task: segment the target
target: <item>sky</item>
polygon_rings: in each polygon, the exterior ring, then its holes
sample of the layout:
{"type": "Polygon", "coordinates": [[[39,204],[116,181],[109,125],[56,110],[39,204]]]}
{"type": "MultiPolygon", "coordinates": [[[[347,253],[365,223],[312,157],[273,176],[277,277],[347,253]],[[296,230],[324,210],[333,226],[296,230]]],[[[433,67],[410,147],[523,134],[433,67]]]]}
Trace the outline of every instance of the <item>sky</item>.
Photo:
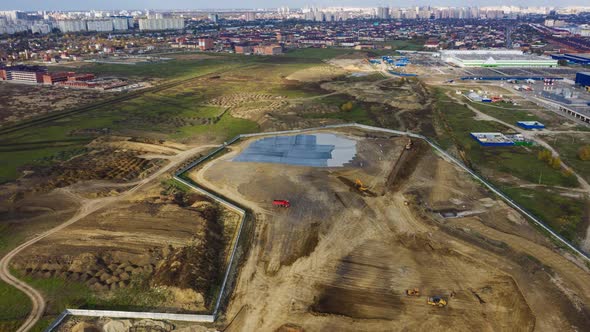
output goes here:
{"type": "Polygon", "coordinates": [[[419,5],[446,6],[482,6],[505,5],[530,6],[570,6],[581,5],[590,6],[589,0],[470,0],[407,0],[403,1],[383,0],[218,0],[214,1],[198,0],[77,0],[0,0],[0,10],[87,10],[94,9],[98,10],[123,9],[201,9],[222,8],[274,8],[282,6],[288,6],[294,8],[300,8],[308,5],[319,6],[369,7],[382,5],[386,6],[405,7],[419,5]]]}

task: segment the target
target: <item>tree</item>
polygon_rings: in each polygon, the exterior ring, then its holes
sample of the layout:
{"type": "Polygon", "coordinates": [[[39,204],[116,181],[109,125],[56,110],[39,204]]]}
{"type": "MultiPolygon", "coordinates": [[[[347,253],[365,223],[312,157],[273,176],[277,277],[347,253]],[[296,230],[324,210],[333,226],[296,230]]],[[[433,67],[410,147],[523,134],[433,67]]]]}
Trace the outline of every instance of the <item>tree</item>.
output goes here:
{"type": "Polygon", "coordinates": [[[583,146],[578,149],[578,158],[583,161],[590,161],[590,145],[585,145],[587,146],[583,146]]]}
{"type": "Polygon", "coordinates": [[[341,110],[347,112],[351,111],[353,109],[354,105],[351,100],[341,105],[341,110]]]}
{"type": "Polygon", "coordinates": [[[546,150],[539,151],[538,154],[538,159],[542,161],[545,161],[550,162],[552,157],[552,153],[548,150],[544,149],[546,150]]]}
{"type": "Polygon", "coordinates": [[[559,157],[554,157],[550,160],[549,164],[552,168],[556,169],[560,169],[561,167],[561,161],[559,157]]]}

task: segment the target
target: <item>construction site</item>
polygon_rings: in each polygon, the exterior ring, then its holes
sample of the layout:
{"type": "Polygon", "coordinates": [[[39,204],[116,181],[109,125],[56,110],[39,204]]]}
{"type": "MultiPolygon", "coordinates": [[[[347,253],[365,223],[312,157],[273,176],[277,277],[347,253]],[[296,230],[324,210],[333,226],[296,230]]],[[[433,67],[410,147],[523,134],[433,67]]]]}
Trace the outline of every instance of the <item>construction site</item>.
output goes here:
{"type": "Polygon", "coordinates": [[[361,330],[446,329],[469,331],[583,329],[590,325],[590,316],[585,303],[589,296],[587,266],[570,254],[566,260],[555,250],[554,244],[535,229],[520,215],[484,189],[454,165],[436,154],[421,140],[350,129],[325,132],[306,132],[305,136],[333,135],[332,146],[297,136],[252,138],[231,146],[228,153],[190,172],[189,177],[195,182],[251,210],[255,220],[255,230],[250,235],[250,247],[226,312],[218,321],[225,331],[274,330],[309,331],[329,329],[343,331],[361,330]],[[302,165],[301,159],[324,159],[326,150],[346,150],[350,154],[333,162],[302,165]],[[285,151],[295,152],[306,146],[307,153],[294,160],[285,151]],[[272,160],[261,160],[261,156],[276,158],[272,160]]]}

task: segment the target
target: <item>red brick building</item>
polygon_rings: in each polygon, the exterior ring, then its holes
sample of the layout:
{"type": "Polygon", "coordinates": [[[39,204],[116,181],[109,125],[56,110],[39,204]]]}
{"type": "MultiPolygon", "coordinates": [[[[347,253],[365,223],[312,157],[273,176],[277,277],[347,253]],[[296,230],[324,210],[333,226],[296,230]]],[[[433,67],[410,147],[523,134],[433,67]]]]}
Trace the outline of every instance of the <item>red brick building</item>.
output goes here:
{"type": "Polygon", "coordinates": [[[199,38],[198,41],[198,46],[201,51],[211,50],[214,49],[214,43],[212,38],[199,38]]]}

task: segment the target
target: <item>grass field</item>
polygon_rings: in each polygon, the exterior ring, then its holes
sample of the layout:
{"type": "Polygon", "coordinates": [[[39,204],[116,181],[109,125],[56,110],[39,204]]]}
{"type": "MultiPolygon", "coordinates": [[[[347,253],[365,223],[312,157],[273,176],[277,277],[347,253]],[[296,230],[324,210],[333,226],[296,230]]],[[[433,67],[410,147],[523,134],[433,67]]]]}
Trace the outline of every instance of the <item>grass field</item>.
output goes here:
{"type": "MultiPolygon", "coordinates": [[[[112,76],[134,78],[148,78],[179,79],[202,75],[221,70],[230,65],[234,66],[248,59],[236,58],[232,58],[232,62],[225,61],[220,55],[219,59],[185,60],[172,60],[150,63],[139,63],[134,65],[116,64],[94,63],[85,64],[77,70],[81,72],[87,72],[102,76],[112,76]]],[[[61,67],[51,67],[51,71],[56,71],[71,70],[71,68],[61,67]]]]}
{"type": "MultiPolygon", "coordinates": [[[[442,146],[448,149],[455,144],[462,150],[472,167],[490,181],[498,186],[515,201],[530,211],[567,239],[576,243],[580,235],[586,231],[582,227],[586,211],[587,200],[561,196],[550,189],[517,187],[521,184],[538,184],[550,186],[571,187],[578,187],[578,181],[574,176],[566,175],[560,170],[553,169],[546,162],[538,160],[537,155],[541,148],[537,147],[483,147],[469,136],[469,132],[506,132],[510,129],[496,122],[474,120],[474,113],[465,106],[454,102],[439,89],[434,92],[437,98],[436,106],[436,118],[445,123],[439,125],[443,130],[444,134],[437,137],[442,146]]],[[[492,112],[496,110],[486,110],[492,112]]]]}
{"type": "Polygon", "coordinates": [[[588,200],[561,196],[552,190],[539,188],[532,189],[528,188],[505,187],[501,189],[509,195],[512,199],[523,207],[531,212],[542,220],[555,231],[573,243],[578,244],[581,236],[585,233],[586,223],[583,222],[587,212],[588,200]]]}
{"type": "Polygon", "coordinates": [[[444,120],[450,130],[443,139],[448,146],[450,136],[459,144],[474,168],[480,171],[485,175],[491,177],[502,177],[506,175],[531,183],[537,183],[555,186],[576,187],[578,183],[576,177],[564,175],[560,170],[553,169],[546,162],[538,160],[537,155],[541,148],[536,147],[483,147],[470,136],[469,132],[510,132],[510,129],[496,122],[474,120],[474,113],[465,106],[454,102],[439,89],[436,93],[437,100],[436,107],[439,114],[444,120]]]}
{"type": "Polygon", "coordinates": [[[559,134],[561,135],[550,136],[543,136],[544,140],[556,149],[565,163],[570,166],[580,175],[590,182],[590,161],[584,161],[578,158],[578,150],[581,146],[590,145],[590,134],[579,135],[575,135],[559,134]]]}
{"type": "Polygon", "coordinates": [[[541,118],[525,110],[522,110],[520,107],[505,103],[494,103],[494,104],[478,102],[471,102],[470,104],[479,110],[493,117],[510,124],[515,126],[518,121],[535,121],[544,122],[541,118]]]}

